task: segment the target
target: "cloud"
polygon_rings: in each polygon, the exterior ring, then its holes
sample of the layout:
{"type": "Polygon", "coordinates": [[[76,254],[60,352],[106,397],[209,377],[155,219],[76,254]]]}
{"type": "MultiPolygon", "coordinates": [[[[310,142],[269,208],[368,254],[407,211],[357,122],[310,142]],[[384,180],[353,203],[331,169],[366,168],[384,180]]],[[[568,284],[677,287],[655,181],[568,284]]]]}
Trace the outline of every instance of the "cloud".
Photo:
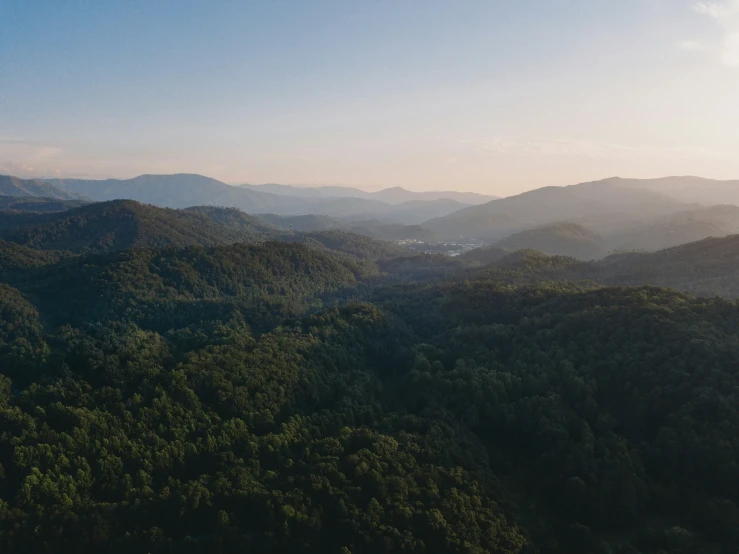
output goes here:
{"type": "Polygon", "coordinates": [[[487,153],[498,156],[542,156],[575,157],[598,159],[616,159],[627,160],[658,157],[677,158],[690,157],[713,158],[719,157],[708,149],[689,147],[654,147],[632,146],[577,140],[520,141],[504,138],[493,138],[495,139],[470,141],[466,140],[459,141],[463,144],[474,147],[487,153]]]}
{"type": "Polygon", "coordinates": [[[705,43],[701,41],[693,40],[684,40],[678,43],[678,47],[684,50],[689,51],[705,51],[710,50],[710,47],[705,43]]]}
{"type": "Polygon", "coordinates": [[[701,2],[695,5],[695,9],[699,13],[713,18],[723,29],[723,34],[720,41],[712,45],[706,45],[697,41],[682,41],[681,46],[686,50],[685,45],[701,45],[701,48],[691,48],[694,50],[698,49],[715,51],[724,65],[732,67],[739,67],[739,0],[725,0],[721,2],[701,2]]]}

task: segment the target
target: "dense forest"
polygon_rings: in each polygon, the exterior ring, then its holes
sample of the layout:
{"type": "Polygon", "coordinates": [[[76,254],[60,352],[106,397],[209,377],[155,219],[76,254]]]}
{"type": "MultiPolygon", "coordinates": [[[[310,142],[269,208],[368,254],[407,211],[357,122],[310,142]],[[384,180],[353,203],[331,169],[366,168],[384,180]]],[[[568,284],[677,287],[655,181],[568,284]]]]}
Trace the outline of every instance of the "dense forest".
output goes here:
{"type": "Polygon", "coordinates": [[[735,554],[739,536],[739,311],[731,282],[739,249],[735,236],[651,254],[620,254],[596,263],[492,246],[455,257],[407,252],[397,246],[342,230],[286,232],[263,219],[220,208],[164,210],[127,201],[92,204],[57,213],[7,211],[0,216],[0,448],[0,552],[89,553],[303,552],[369,553],[378,552],[564,554],[735,554]],[[648,285],[667,284],[706,296],[648,285]]]}

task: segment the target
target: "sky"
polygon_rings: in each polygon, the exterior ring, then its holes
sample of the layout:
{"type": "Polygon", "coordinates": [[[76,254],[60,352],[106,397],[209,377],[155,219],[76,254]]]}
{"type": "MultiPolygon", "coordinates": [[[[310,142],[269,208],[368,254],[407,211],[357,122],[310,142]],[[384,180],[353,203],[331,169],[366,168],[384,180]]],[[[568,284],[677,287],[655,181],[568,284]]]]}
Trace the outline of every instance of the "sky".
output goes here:
{"type": "Polygon", "coordinates": [[[98,0],[0,0],[0,172],[25,177],[129,178],[144,173],[201,173],[233,184],[274,182],[302,185],[349,185],[371,190],[400,185],[412,190],[455,190],[507,195],[547,185],[563,185],[613,176],[652,177],[689,174],[721,179],[739,179],[739,0],[321,0],[116,1],[98,0]]]}

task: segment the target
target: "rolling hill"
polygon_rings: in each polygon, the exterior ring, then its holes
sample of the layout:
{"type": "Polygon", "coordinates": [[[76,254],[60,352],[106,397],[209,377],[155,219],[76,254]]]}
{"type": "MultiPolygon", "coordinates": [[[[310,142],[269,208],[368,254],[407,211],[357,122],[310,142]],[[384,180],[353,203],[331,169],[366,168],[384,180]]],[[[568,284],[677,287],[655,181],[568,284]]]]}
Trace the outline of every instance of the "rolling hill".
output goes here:
{"type": "Polygon", "coordinates": [[[293,216],[281,216],[274,214],[259,214],[259,217],[271,224],[286,230],[291,228],[295,231],[302,231],[307,232],[334,229],[346,229],[351,225],[341,220],[324,215],[318,215],[312,214],[293,216]]]}
{"type": "Polygon", "coordinates": [[[607,250],[626,250],[655,251],[712,237],[722,237],[739,232],[739,206],[727,205],[718,205],[695,209],[668,215],[649,218],[634,223],[631,228],[606,235],[603,244],[607,250]]]}
{"type": "MultiPolygon", "coordinates": [[[[481,258],[484,249],[472,250],[459,258],[464,261],[473,261],[477,258],[487,264],[480,268],[470,267],[463,268],[457,273],[456,278],[490,279],[515,284],[524,284],[548,282],[569,282],[588,283],[591,287],[596,285],[637,286],[649,285],[653,286],[670,287],[701,296],[721,296],[735,298],[739,297],[739,234],[720,238],[710,238],[653,252],[627,252],[613,254],[596,261],[583,261],[567,256],[551,256],[535,250],[520,250],[505,254],[495,249],[489,260],[481,258]]],[[[446,271],[442,264],[438,271],[446,271]]]]}
{"type": "MultiPolygon", "coordinates": [[[[466,208],[447,216],[428,221],[422,224],[441,238],[477,237],[487,239],[500,239],[512,233],[563,220],[595,224],[604,228],[625,229],[634,222],[647,218],[688,210],[692,206],[656,192],[621,186],[605,181],[601,181],[563,187],[545,187],[480,205],[466,208]]],[[[600,228],[594,228],[595,232],[600,232],[600,228]]]]}
{"type": "Polygon", "coordinates": [[[599,262],[598,267],[601,273],[597,280],[610,284],[625,285],[647,284],[672,287],[695,294],[706,295],[739,296],[739,235],[732,235],[722,238],[710,238],[666,249],[652,253],[635,253],[610,256],[599,262]]]}
{"type": "Polygon", "coordinates": [[[244,242],[262,238],[271,233],[278,234],[274,228],[261,220],[234,210],[215,208],[199,208],[192,210],[178,210],[159,208],[128,200],[118,200],[108,202],[96,203],[63,212],[50,214],[3,214],[0,218],[0,237],[8,241],[33,248],[44,250],[67,250],[73,252],[102,252],[129,248],[197,245],[206,246],[236,242],[244,242]]]}
{"type": "Polygon", "coordinates": [[[369,220],[355,223],[350,229],[352,232],[368,236],[382,240],[390,240],[394,241],[403,240],[415,240],[428,241],[434,238],[432,233],[428,230],[419,225],[388,224],[377,220],[369,220]]]}
{"type": "Polygon", "coordinates": [[[83,254],[109,252],[133,248],[202,246],[206,247],[239,243],[274,241],[302,243],[314,249],[328,252],[337,256],[367,261],[408,253],[392,243],[342,230],[319,230],[291,233],[258,217],[246,214],[237,209],[202,206],[178,210],[147,205],[129,200],[118,200],[91,204],[64,212],[44,214],[0,212],[0,239],[30,251],[15,250],[22,257],[18,263],[22,265],[35,256],[45,258],[39,251],[61,251],[83,254]]]}
{"type": "Polygon", "coordinates": [[[375,219],[351,223],[327,216],[315,215],[289,216],[278,216],[274,214],[259,214],[260,218],[285,230],[292,229],[293,231],[306,232],[333,230],[344,230],[376,239],[390,241],[406,240],[410,239],[417,240],[429,240],[433,238],[432,233],[419,225],[407,225],[388,223],[375,219]]]}
{"type": "Polygon", "coordinates": [[[35,213],[52,212],[59,212],[89,204],[91,202],[84,200],[69,200],[35,196],[16,196],[0,195],[0,211],[37,212],[35,213]]]}
{"type": "Polygon", "coordinates": [[[46,181],[38,179],[21,179],[17,177],[6,175],[0,175],[0,195],[14,197],[36,197],[45,199],[68,200],[76,200],[83,199],[79,194],[75,194],[53,185],[46,181]]]}
{"type": "Polygon", "coordinates": [[[714,204],[730,204],[739,205],[739,180],[715,180],[692,176],[678,176],[653,179],[628,179],[616,177],[611,178],[606,181],[622,186],[659,192],[665,194],[682,201],[707,205],[714,204]]]}
{"type": "Polygon", "coordinates": [[[534,249],[552,255],[561,255],[574,257],[580,259],[592,259],[602,257],[605,253],[602,237],[587,227],[573,222],[559,222],[545,225],[529,230],[518,232],[496,243],[498,247],[510,250],[534,249]]]}

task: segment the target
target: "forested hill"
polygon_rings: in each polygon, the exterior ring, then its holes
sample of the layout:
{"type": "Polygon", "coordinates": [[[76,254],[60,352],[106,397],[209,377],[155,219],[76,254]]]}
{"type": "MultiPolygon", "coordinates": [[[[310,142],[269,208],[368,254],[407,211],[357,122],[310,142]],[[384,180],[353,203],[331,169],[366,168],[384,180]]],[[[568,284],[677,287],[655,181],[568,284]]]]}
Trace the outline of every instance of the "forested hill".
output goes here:
{"type": "Polygon", "coordinates": [[[234,242],[243,242],[265,237],[264,233],[274,233],[274,229],[269,224],[235,210],[200,208],[196,210],[175,210],[155,207],[128,200],[118,200],[87,205],[63,212],[48,214],[4,214],[0,220],[0,236],[6,240],[30,247],[47,250],[67,250],[75,252],[100,252],[130,248],[157,246],[183,246],[194,244],[205,246],[234,242]]]}
{"type": "Polygon", "coordinates": [[[739,297],[739,234],[722,238],[711,238],[667,249],[651,254],[627,254],[606,258],[601,264],[607,280],[613,283],[630,285],[647,282],[657,285],[670,286],[691,292],[695,294],[739,297]]]}
{"type": "Polygon", "coordinates": [[[493,245],[455,258],[426,254],[411,256],[391,244],[339,230],[289,234],[239,211],[207,207],[168,211],[123,200],[86,206],[60,213],[4,213],[0,249],[0,552],[155,554],[255,552],[473,554],[734,554],[739,540],[739,306],[735,300],[696,297],[668,289],[603,285],[659,282],[731,293],[739,254],[737,237],[699,242],[651,254],[622,254],[591,263],[529,250],[509,251],[493,245]],[[255,236],[251,243],[215,244],[255,236]]]}
{"type": "MultiPolygon", "coordinates": [[[[371,293],[372,304],[354,304],[284,321],[270,332],[254,335],[242,323],[252,315],[238,299],[279,284],[300,292],[341,283],[329,275],[353,275],[300,245],[240,246],[242,259],[232,246],[157,253],[145,250],[98,256],[120,278],[104,278],[101,268],[76,266],[86,277],[70,294],[123,296],[117,318],[75,324],[76,311],[65,311],[73,324],[56,326],[39,277],[22,293],[3,285],[0,296],[0,351],[4,376],[0,378],[1,548],[11,552],[295,552],[466,552],[574,554],[693,552],[728,554],[739,536],[737,473],[739,312],[736,303],[649,288],[582,291],[563,288],[509,288],[493,282],[382,287],[371,293]],[[148,300],[181,301],[167,331],[144,330],[129,315],[148,300]],[[204,299],[231,305],[230,311],[188,309],[204,299]]],[[[48,275],[51,290],[73,285],[72,270],[48,275]]]]}
{"type": "MultiPolygon", "coordinates": [[[[574,281],[579,282],[587,281],[604,285],[654,285],[671,287],[694,294],[709,296],[718,295],[730,298],[739,297],[739,234],[722,238],[711,238],[650,253],[631,252],[614,254],[594,262],[586,262],[564,256],[548,256],[540,252],[529,250],[508,253],[495,247],[472,250],[460,258],[467,263],[451,275],[451,279],[492,279],[513,284],[574,281]]],[[[429,273],[449,274],[446,264],[439,263],[429,269],[429,273]]]]}
{"type": "Polygon", "coordinates": [[[237,313],[248,313],[257,320],[278,318],[305,312],[312,298],[337,292],[374,273],[372,267],[358,264],[347,257],[340,257],[291,243],[265,243],[251,245],[237,244],[206,249],[194,246],[182,249],[136,249],[64,260],[54,264],[47,264],[12,273],[5,279],[34,300],[46,318],[54,322],[130,321],[164,330],[177,324],[187,325],[192,321],[231,319],[237,313]]]}
{"type": "Polygon", "coordinates": [[[345,231],[337,230],[326,230],[290,235],[283,235],[280,240],[302,243],[312,247],[319,248],[327,251],[343,253],[359,259],[372,261],[385,258],[391,258],[396,256],[408,254],[408,251],[391,243],[345,231]]]}
{"type": "Polygon", "coordinates": [[[0,195],[0,211],[4,212],[8,211],[31,212],[58,212],[82,206],[90,202],[83,200],[67,200],[54,198],[31,196],[20,196],[0,195]]]}
{"type": "Polygon", "coordinates": [[[559,222],[516,233],[498,242],[496,246],[510,250],[532,249],[541,251],[545,253],[570,256],[582,259],[593,259],[602,257],[605,253],[602,243],[602,237],[587,227],[573,222],[559,222]]]}

